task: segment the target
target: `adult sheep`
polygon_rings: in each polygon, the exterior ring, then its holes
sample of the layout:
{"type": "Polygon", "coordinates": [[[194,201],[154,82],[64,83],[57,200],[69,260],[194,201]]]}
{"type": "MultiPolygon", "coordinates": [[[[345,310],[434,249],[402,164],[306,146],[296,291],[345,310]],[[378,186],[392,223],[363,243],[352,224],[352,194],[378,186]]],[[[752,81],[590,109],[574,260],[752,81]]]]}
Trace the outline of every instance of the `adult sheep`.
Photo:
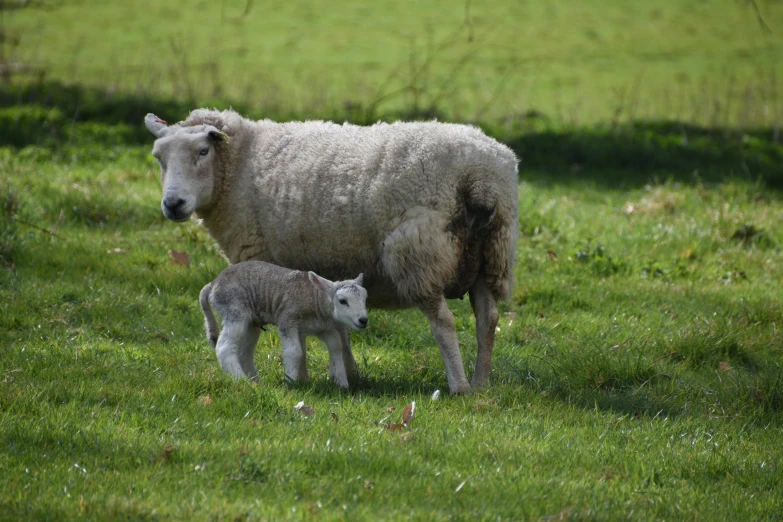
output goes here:
{"type": "Polygon", "coordinates": [[[508,297],[512,289],[518,225],[517,157],[511,150],[472,126],[434,122],[386,123],[364,126],[318,121],[278,123],[269,120],[251,121],[234,112],[197,109],[184,121],[171,126],[151,113],[144,118],[146,126],[156,137],[153,154],[160,162],[162,181],[162,211],[167,218],[181,223],[195,213],[231,263],[258,259],[293,269],[313,271],[335,281],[363,272],[369,307],[388,308],[418,307],[428,319],[443,358],[451,393],[464,393],[488,383],[498,314],[497,301],[508,297]],[[461,297],[467,292],[476,318],[477,360],[471,383],[466,379],[453,318],[445,299],[461,297]]]}

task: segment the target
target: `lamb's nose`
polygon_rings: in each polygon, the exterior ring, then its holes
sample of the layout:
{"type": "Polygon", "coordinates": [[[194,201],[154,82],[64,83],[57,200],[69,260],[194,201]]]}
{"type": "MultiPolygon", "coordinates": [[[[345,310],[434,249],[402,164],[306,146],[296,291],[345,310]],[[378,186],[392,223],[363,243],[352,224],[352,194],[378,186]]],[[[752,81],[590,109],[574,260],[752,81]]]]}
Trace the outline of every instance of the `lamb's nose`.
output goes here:
{"type": "Polygon", "coordinates": [[[362,327],[366,327],[368,323],[368,317],[362,317],[358,319],[358,321],[362,327]]]}

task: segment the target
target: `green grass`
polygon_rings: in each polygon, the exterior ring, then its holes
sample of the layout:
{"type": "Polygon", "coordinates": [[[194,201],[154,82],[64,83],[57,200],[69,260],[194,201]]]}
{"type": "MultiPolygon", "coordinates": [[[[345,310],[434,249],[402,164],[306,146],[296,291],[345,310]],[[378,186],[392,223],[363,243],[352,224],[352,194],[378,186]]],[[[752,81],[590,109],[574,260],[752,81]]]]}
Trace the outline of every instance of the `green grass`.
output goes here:
{"type": "MultiPolygon", "coordinates": [[[[314,343],[310,351],[311,385],[285,385],[276,331],[262,335],[258,350],[259,383],[235,382],[223,376],[203,334],[197,292],[225,266],[212,241],[195,222],[175,226],[159,217],[157,170],[144,145],[111,145],[77,129],[52,142],[2,148],[0,255],[0,429],[4,443],[0,456],[1,518],[46,520],[293,519],[518,519],[548,517],[575,519],[775,519],[783,508],[783,453],[780,449],[783,371],[781,367],[781,258],[783,205],[779,193],[760,182],[733,176],[710,162],[705,176],[724,178],[710,183],[672,169],[670,181],[644,183],[645,171],[625,170],[626,184],[607,188],[593,169],[582,178],[557,160],[522,177],[516,293],[502,309],[490,388],[467,397],[430,399],[435,389],[448,390],[442,362],[424,319],[416,312],[372,312],[369,332],[354,335],[354,350],[364,379],[354,391],[342,392],[328,382],[326,349],[314,343]],[[389,431],[376,423],[398,422],[408,401],[417,402],[417,416],[407,430],[389,431]],[[169,248],[190,253],[189,269],[172,263],[169,248]],[[292,409],[301,399],[317,410],[307,418],[292,409]]],[[[467,302],[452,302],[467,369],[475,360],[474,324],[467,302]]],[[[122,134],[122,126],[94,123],[122,134]]]]}
{"type": "MultiPolygon", "coordinates": [[[[778,324],[783,316],[783,148],[780,143],[782,3],[757,2],[771,33],[764,32],[747,1],[470,2],[466,3],[258,3],[240,20],[244,1],[211,3],[31,2],[29,8],[2,10],[4,58],[44,69],[43,77],[14,77],[0,88],[0,520],[147,520],[414,519],[779,520],[783,509],[783,335],[778,324]],[[326,349],[314,342],[309,349],[310,385],[285,384],[279,338],[273,329],[261,336],[258,349],[259,384],[233,381],[223,375],[204,334],[197,292],[226,266],[214,243],[197,223],[172,224],[160,216],[158,169],[150,155],[151,137],[140,122],[147,111],[176,122],[197,105],[232,106],[251,117],[348,119],[361,123],[404,117],[478,121],[487,132],[509,144],[521,157],[517,289],[501,310],[490,387],[465,397],[448,397],[444,366],[425,319],[417,311],[371,312],[369,330],[352,336],[362,380],[352,391],[337,390],[328,380],[326,349]],[[414,400],[417,416],[406,430],[386,430],[414,400]],[[172,262],[169,248],[189,253],[189,269],[172,262]],[[316,409],[310,417],[293,410],[300,400],[316,409]]],[[[467,301],[452,301],[467,373],[475,363],[474,321],[467,301]]]]}

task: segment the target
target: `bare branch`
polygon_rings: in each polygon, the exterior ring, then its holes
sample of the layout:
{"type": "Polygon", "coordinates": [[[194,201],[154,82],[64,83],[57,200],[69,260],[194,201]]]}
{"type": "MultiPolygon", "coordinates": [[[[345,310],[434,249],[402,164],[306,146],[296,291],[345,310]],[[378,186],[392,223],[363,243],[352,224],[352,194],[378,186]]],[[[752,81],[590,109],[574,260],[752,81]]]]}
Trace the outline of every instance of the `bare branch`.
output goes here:
{"type": "Polygon", "coordinates": [[[756,1],[754,0],[745,0],[746,4],[751,6],[755,13],[758,21],[763,30],[769,34],[772,34],[772,30],[770,28],[766,23],[763,17],[756,1]]]}

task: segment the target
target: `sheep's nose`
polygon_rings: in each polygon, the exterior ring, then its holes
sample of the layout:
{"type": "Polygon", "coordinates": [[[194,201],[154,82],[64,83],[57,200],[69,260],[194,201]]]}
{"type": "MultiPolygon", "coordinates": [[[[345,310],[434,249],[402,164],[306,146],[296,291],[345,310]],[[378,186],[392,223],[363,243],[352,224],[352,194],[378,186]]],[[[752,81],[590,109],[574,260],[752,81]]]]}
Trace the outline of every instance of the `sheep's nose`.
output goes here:
{"type": "Polygon", "coordinates": [[[163,204],[165,208],[175,214],[176,214],[178,210],[185,204],[185,200],[181,198],[173,197],[168,197],[163,200],[163,204]]]}
{"type": "Polygon", "coordinates": [[[368,317],[362,317],[358,319],[359,324],[363,327],[366,327],[368,323],[368,317]]]}

